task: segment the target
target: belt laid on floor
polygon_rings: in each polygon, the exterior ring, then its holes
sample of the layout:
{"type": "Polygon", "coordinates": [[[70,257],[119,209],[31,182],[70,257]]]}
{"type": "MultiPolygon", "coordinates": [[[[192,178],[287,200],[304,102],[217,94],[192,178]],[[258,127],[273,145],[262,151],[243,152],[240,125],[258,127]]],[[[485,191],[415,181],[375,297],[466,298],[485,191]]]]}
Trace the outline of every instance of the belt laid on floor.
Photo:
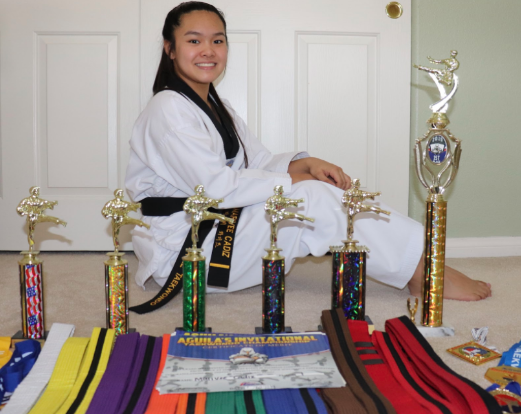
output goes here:
{"type": "Polygon", "coordinates": [[[369,374],[382,393],[388,398],[398,414],[414,414],[421,413],[444,414],[454,414],[446,406],[430,397],[424,390],[414,384],[404,380],[405,373],[397,369],[397,364],[401,362],[399,356],[396,361],[391,354],[391,350],[383,340],[384,333],[375,331],[371,337],[368,332],[368,324],[364,321],[347,320],[347,324],[358,353],[369,374]]]}
{"type": "Polygon", "coordinates": [[[128,385],[134,362],[138,346],[139,337],[139,333],[135,332],[130,334],[120,335],[117,338],[105,372],[96,391],[86,414],[117,414],[122,399],[128,385]]]}
{"type": "MultiPolygon", "coordinates": [[[[158,390],[154,387],[145,414],[170,414],[175,413],[179,398],[179,394],[166,394],[160,395],[158,390]]],[[[171,335],[165,334],[162,339],[162,346],[160,363],[156,378],[155,385],[156,387],[159,380],[165,364],[168,353],[169,344],[171,335]]]]}
{"type": "Polygon", "coordinates": [[[177,407],[176,414],[204,414],[205,410],[207,395],[206,393],[191,393],[189,394],[179,394],[179,399],[177,407]]]}
{"type": "Polygon", "coordinates": [[[487,413],[498,414],[502,413],[500,406],[491,395],[476,384],[458,374],[449,368],[434,351],[409,318],[404,316],[386,321],[385,328],[393,345],[398,352],[402,352],[410,361],[416,373],[421,378],[452,403],[458,404],[463,413],[476,414],[483,414],[487,413]],[[450,397],[446,394],[450,390],[450,397]]]}
{"type": "Polygon", "coordinates": [[[268,390],[262,391],[262,395],[266,412],[266,414],[301,414],[305,413],[312,414],[327,414],[327,410],[325,405],[318,395],[315,389],[280,389],[276,390],[268,390]]]}
{"type": "Polygon", "coordinates": [[[368,373],[363,362],[358,354],[354,343],[348,329],[342,309],[324,310],[322,314],[322,324],[327,335],[335,361],[346,383],[346,387],[338,388],[324,388],[321,393],[323,398],[333,413],[358,413],[383,414],[396,412],[387,398],[380,392],[368,373]]]}
{"type": "Polygon", "coordinates": [[[50,330],[44,346],[35,365],[21,384],[17,388],[6,407],[2,410],[2,414],[27,414],[39,397],[47,385],[49,381],[61,350],[65,342],[74,333],[75,325],[54,323],[50,330]]]}
{"type": "Polygon", "coordinates": [[[62,348],[57,361],[48,385],[43,394],[38,400],[31,410],[29,414],[54,414],[66,400],[73,387],[78,375],[79,369],[89,342],[89,338],[68,338],[62,348]]]}
{"type": "MultiPolygon", "coordinates": [[[[232,255],[238,221],[243,208],[222,209],[218,210],[211,208],[209,210],[235,219],[233,226],[226,222],[219,222],[213,245],[207,281],[208,286],[228,288],[229,282],[232,255]]],[[[140,314],[148,313],[162,307],[179,293],[183,284],[182,259],[187,248],[192,247],[191,232],[190,228],[175,263],[166,282],[158,294],[148,301],[140,305],[130,307],[129,310],[140,314]]],[[[175,213],[183,211],[183,205],[187,198],[157,197],[149,197],[139,201],[142,205],[141,209],[144,216],[169,216],[175,213]]],[[[214,220],[207,220],[200,223],[198,235],[198,247],[201,248],[203,242],[214,226],[214,220]]]]}
{"type": "Polygon", "coordinates": [[[144,413],[152,392],[159,365],[161,355],[162,339],[151,336],[141,335],[139,342],[139,346],[129,383],[121,404],[119,412],[123,414],[131,414],[144,413]]]}

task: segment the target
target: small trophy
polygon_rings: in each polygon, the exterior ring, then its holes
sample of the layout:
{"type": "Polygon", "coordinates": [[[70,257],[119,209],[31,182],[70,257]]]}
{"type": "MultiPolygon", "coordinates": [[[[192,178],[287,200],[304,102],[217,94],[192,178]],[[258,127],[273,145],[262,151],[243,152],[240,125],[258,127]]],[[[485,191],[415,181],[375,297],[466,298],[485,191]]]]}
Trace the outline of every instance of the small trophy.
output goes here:
{"type": "MultiPolygon", "coordinates": [[[[455,138],[446,127],[449,123],[446,113],[450,99],[454,96],[459,84],[458,76],[453,73],[460,66],[456,58],[458,51],[452,50],[449,59],[437,60],[427,57],[432,64],[444,64],[445,68],[440,70],[423,66],[413,65],[417,69],[426,71],[435,83],[440,93],[440,100],[429,106],[433,113],[427,122],[430,127],[427,133],[421,138],[416,140],[415,149],[415,164],[418,177],[421,183],[428,191],[426,206],[424,261],[424,281],[422,291],[422,325],[431,328],[442,326],[443,297],[445,258],[446,222],[447,203],[443,196],[444,191],[453,181],[458,171],[461,153],[461,141],[455,138]],[[452,89],[447,93],[445,87],[449,85],[452,89]]],[[[451,328],[443,327],[444,335],[450,335],[451,328]]],[[[420,330],[426,336],[441,334],[420,330]]]]}
{"type": "Polygon", "coordinates": [[[22,318],[22,330],[15,334],[12,340],[29,339],[44,340],[46,335],[45,329],[44,314],[43,273],[43,263],[38,256],[40,251],[34,251],[34,233],[36,225],[43,222],[50,222],[66,226],[66,222],[54,217],[44,214],[45,210],[52,209],[57,205],[58,201],[49,201],[39,198],[40,192],[40,188],[36,186],[29,188],[30,196],[22,200],[17,207],[17,211],[20,216],[25,216],[28,224],[28,234],[29,250],[20,252],[24,256],[19,263],[21,300],[22,318]]]}
{"type": "Polygon", "coordinates": [[[360,179],[353,179],[351,188],[346,190],[342,198],[342,202],[347,209],[347,240],[343,240],[344,246],[331,246],[330,250],[333,256],[332,267],[332,296],[331,309],[342,308],[347,319],[360,320],[365,320],[366,264],[367,260],[366,255],[369,250],[366,246],[357,245],[358,241],[353,239],[353,221],[356,214],[364,212],[382,213],[388,215],[391,213],[378,207],[361,203],[366,199],[373,199],[381,194],[380,192],[365,192],[360,189],[360,179]]]}
{"type": "Polygon", "coordinates": [[[235,220],[224,215],[207,211],[211,207],[217,208],[219,203],[223,203],[223,199],[213,199],[205,196],[205,190],[203,185],[199,185],[195,187],[195,195],[187,198],[184,204],[183,209],[187,214],[191,214],[192,230],[192,248],[186,248],[187,254],[183,258],[183,330],[190,332],[200,332],[211,331],[210,328],[206,328],[205,322],[206,263],[201,249],[197,247],[198,240],[198,232],[200,223],[205,220],[215,220],[224,221],[233,224],[235,220]]]}
{"type": "Polygon", "coordinates": [[[256,334],[264,333],[269,334],[273,334],[285,332],[291,332],[291,328],[285,326],[284,312],[285,266],[285,258],[278,253],[283,249],[277,247],[277,228],[280,221],[288,219],[297,219],[301,221],[307,220],[314,223],[314,219],[300,214],[286,211],[285,209],[290,206],[297,207],[299,203],[303,203],[305,199],[290,199],[283,196],[284,188],[279,185],[274,187],[274,195],[269,198],[265,204],[265,211],[270,217],[271,228],[270,243],[270,247],[265,250],[269,253],[262,258],[263,262],[262,271],[263,276],[262,281],[262,327],[256,327],[256,334]]]}
{"type": "Polygon", "coordinates": [[[124,195],[122,189],[116,189],[114,193],[115,199],[108,201],[102,209],[102,215],[106,218],[112,219],[112,234],[115,251],[106,253],[110,258],[104,262],[105,266],[106,315],[107,325],[107,329],[114,329],[116,336],[122,334],[126,334],[133,330],[129,330],[128,299],[128,261],[122,258],[125,253],[119,252],[120,245],[119,240],[119,235],[121,227],[127,224],[150,228],[150,226],[139,220],[127,216],[130,211],[136,211],[141,207],[141,203],[134,203],[123,200],[124,195]]]}

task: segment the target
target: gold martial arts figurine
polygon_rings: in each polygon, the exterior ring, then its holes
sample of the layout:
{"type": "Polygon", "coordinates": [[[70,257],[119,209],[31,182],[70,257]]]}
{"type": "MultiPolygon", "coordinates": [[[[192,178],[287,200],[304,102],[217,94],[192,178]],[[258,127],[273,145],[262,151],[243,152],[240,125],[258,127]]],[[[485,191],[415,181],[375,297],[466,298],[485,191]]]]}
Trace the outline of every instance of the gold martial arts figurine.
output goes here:
{"type": "Polygon", "coordinates": [[[453,72],[459,68],[459,62],[456,58],[458,53],[455,49],[450,52],[451,57],[447,59],[437,60],[434,59],[429,56],[427,58],[431,63],[436,64],[443,64],[447,67],[441,70],[427,67],[420,65],[413,65],[415,68],[434,74],[439,81],[444,84],[448,86],[452,86],[453,76],[453,72]]]}
{"type": "Polygon", "coordinates": [[[348,230],[347,228],[348,241],[352,240],[354,230],[353,223],[355,215],[362,212],[373,212],[378,214],[382,213],[390,216],[390,212],[374,206],[361,203],[366,199],[374,200],[374,197],[382,194],[379,192],[367,192],[360,190],[360,180],[356,178],[353,179],[351,187],[347,190],[345,192],[342,198],[342,202],[347,209],[347,214],[348,230]]]}
{"type": "Polygon", "coordinates": [[[199,241],[198,234],[200,223],[205,220],[215,220],[224,221],[230,224],[234,224],[234,219],[230,218],[218,213],[208,212],[208,208],[214,207],[217,208],[219,203],[223,203],[224,199],[213,199],[205,196],[205,190],[203,185],[197,185],[194,190],[196,194],[194,196],[188,197],[184,204],[183,209],[186,213],[192,215],[191,221],[192,223],[192,242],[193,244],[192,249],[197,249],[197,242],[199,241]]]}
{"type": "Polygon", "coordinates": [[[289,212],[285,211],[286,208],[290,206],[297,207],[299,203],[303,203],[305,199],[291,199],[283,196],[283,186],[279,185],[274,187],[274,195],[268,198],[265,204],[265,212],[270,215],[271,230],[270,243],[270,249],[273,250],[277,249],[276,242],[277,244],[277,228],[280,221],[288,219],[297,219],[301,221],[307,220],[314,223],[314,219],[297,213],[289,212]]]}
{"type": "Polygon", "coordinates": [[[415,298],[415,302],[414,306],[411,306],[411,302],[409,297],[407,300],[407,304],[410,316],[410,319],[413,324],[415,323],[415,315],[417,311],[419,302],[418,298],[415,298]]]}
{"type": "Polygon", "coordinates": [[[16,210],[20,216],[27,216],[29,251],[33,252],[34,241],[33,237],[36,225],[43,222],[52,222],[56,224],[60,224],[66,226],[66,222],[55,217],[44,214],[44,210],[48,209],[52,209],[59,203],[56,201],[49,201],[39,198],[40,192],[40,188],[37,186],[32,186],[29,191],[31,195],[20,202],[16,210]]]}
{"type": "Polygon", "coordinates": [[[117,189],[113,192],[116,198],[107,202],[102,210],[102,215],[106,218],[112,218],[112,229],[113,241],[115,249],[118,253],[120,245],[119,240],[119,235],[121,227],[128,224],[143,227],[150,229],[149,225],[140,220],[128,217],[128,213],[132,211],[136,211],[141,207],[141,203],[134,203],[123,200],[123,189],[117,189]]]}

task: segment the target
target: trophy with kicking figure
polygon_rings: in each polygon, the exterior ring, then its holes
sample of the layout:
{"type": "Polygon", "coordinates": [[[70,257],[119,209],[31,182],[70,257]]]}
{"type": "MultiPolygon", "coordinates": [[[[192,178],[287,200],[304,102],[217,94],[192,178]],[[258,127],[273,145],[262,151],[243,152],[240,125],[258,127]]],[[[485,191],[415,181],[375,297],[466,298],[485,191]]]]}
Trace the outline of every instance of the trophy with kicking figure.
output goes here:
{"type": "Polygon", "coordinates": [[[374,201],[374,197],[379,196],[381,192],[367,192],[360,190],[360,179],[353,179],[351,187],[343,194],[342,202],[347,209],[347,240],[343,240],[344,246],[331,246],[330,250],[333,256],[332,265],[332,296],[331,309],[342,308],[346,319],[365,320],[366,265],[368,248],[357,244],[358,240],[353,239],[354,228],[353,224],[354,218],[358,213],[367,212],[390,215],[391,213],[373,205],[363,204],[363,200],[370,199],[374,201]]]}
{"type": "Polygon", "coordinates": [[[19,263],[21,300],[22,316],[22,330],[15,335],[12,339],[45,339],[44,305],[43,282],[43,263],[38,256],[40,251],[34,251],[34,233],[36,225],[43,222],[50,222],[66,226],[66,222],[55,217],[49,216],[44,213],[45,210],[54,208],[58,203],[57,201],[48,201],[40,198],[40,188],[36,186],[29,188],[30,196],[22,200],[17,207],[17,212],[21,217],[25,216],[28,224],[28,234],[29,250],[20,252],[24,256],[19,263]]]}
{"type": "Polygon", "coordinates": [[[442,69],[429,68],[425,66],[413,65],[417,69],[427,72],[438,88],[440,95],[440,100],[430,105],[432,115],[427,122],[429,126],[427,133],[421,138],[416,140],[414,151],[416,172],[421,183],[428,191],[426,203],[424,262],[424,279],[422,291],[422,317],[421,324],[426,327],[442,327],[442,321],[445,257],[446,223],[447,203],[443,196],[444,191],[454,180],[458,171],[461,153],[461,141],[453,136],[447,128],[449,120],[446,114],[450,100],[456,93],[459,83],[458,77],[454,72],[459,66],[457,51],[452,50],[448,59],[438,60],[427,57],[432,64],[442,64],[446,67],[442,69]],[[452,88],[447,93],[446,87],[452,88]]]}
{"type": "Polygon", "coordinates": [[[278,185],[274,187],[274,195],[269,198],[265,204],[265,211],[270,217],[271,230],[270,241],[270,247],[265,250],[269,253],[261,259],[263,259],[262,273],[263,274],[262,283],[262,328],[256,328],[256,333],[268,333],[272,334],[286,332],[292,332],[290,328],[286,329],[285,325],[284,310],[285,262],[285,258],[279,254],[282,249],[277,247],[277,233],[278,223],[283,220],[292,219],[304,220],[314,222],[314,219],[297,213],[286,211],[286,208],[291,206],[296,207],[305,200],[303,199],[291,199],[283,196],[284,191],[283,186],[278,185]]]}
{"type": "Polygon", "coordinates": [[[183,209],[187,214],[191,214],[192,234],[192,248],[186,248],[187,254],[183,258],[183,330],[190,332],[206,332],[205,309],[206,277],[206,266],[205,257],[201,254],[203,250],[197,247],[198,240],[198,232],[200,223],[205,220],[218,220],[222,222],[234,223],[234,219],[221,214],[207,211],[211,207],[217,208],[219,203],[223,203],[224,199],[213,199],[205,196],[205,190],[203,185],[197,185],[195,188],[195,195],[187,198],[184,204],[183,209]]]}
{"type": "Polygon", "coordinates": [[[119,235],[121,227],[125,225],[137,225],[143,227],[150,228],[149,225],[137,219],[128,217],[128,213],[132,211],[136,211],[141,207],[141,203],[134,203],[124,200],[123,190],[117,188],[114,193],[115,198],[107,202],[102,209],[102,215],[106,218],[112,220],[112,235],[115,251],[106,253],[110,258],[104,262],[105,266],[106,317],[107,329],[114,329],[117,335],[129,333],[128,298],[128,264],[127,260],[122,258],[125,253],[119,252],[120,245],[119,240],[119,235]]]}

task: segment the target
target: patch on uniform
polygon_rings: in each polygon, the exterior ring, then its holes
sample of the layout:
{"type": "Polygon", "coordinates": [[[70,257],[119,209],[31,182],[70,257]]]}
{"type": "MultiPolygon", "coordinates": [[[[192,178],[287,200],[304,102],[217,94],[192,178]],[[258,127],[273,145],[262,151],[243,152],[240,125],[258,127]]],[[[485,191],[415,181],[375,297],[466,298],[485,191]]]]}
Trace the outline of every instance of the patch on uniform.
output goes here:
{"type": "Polygon", "coordinates": [[[447,351],[452,354],[468,362],[470,362],[476,365],[479,365],[494,359],[502,357],[500,356],[502,355],[476,342],[472,341],[449,349],[447,351]]]}
{"type": "Polygon", "coordinates": [[[448,145],[446,140],[444,136],[439,134],[433,136],[428,143],[428,150],[429,158],[433,163],[437,164],[441,164],[445,160],[447,153],[448,145]]]}

